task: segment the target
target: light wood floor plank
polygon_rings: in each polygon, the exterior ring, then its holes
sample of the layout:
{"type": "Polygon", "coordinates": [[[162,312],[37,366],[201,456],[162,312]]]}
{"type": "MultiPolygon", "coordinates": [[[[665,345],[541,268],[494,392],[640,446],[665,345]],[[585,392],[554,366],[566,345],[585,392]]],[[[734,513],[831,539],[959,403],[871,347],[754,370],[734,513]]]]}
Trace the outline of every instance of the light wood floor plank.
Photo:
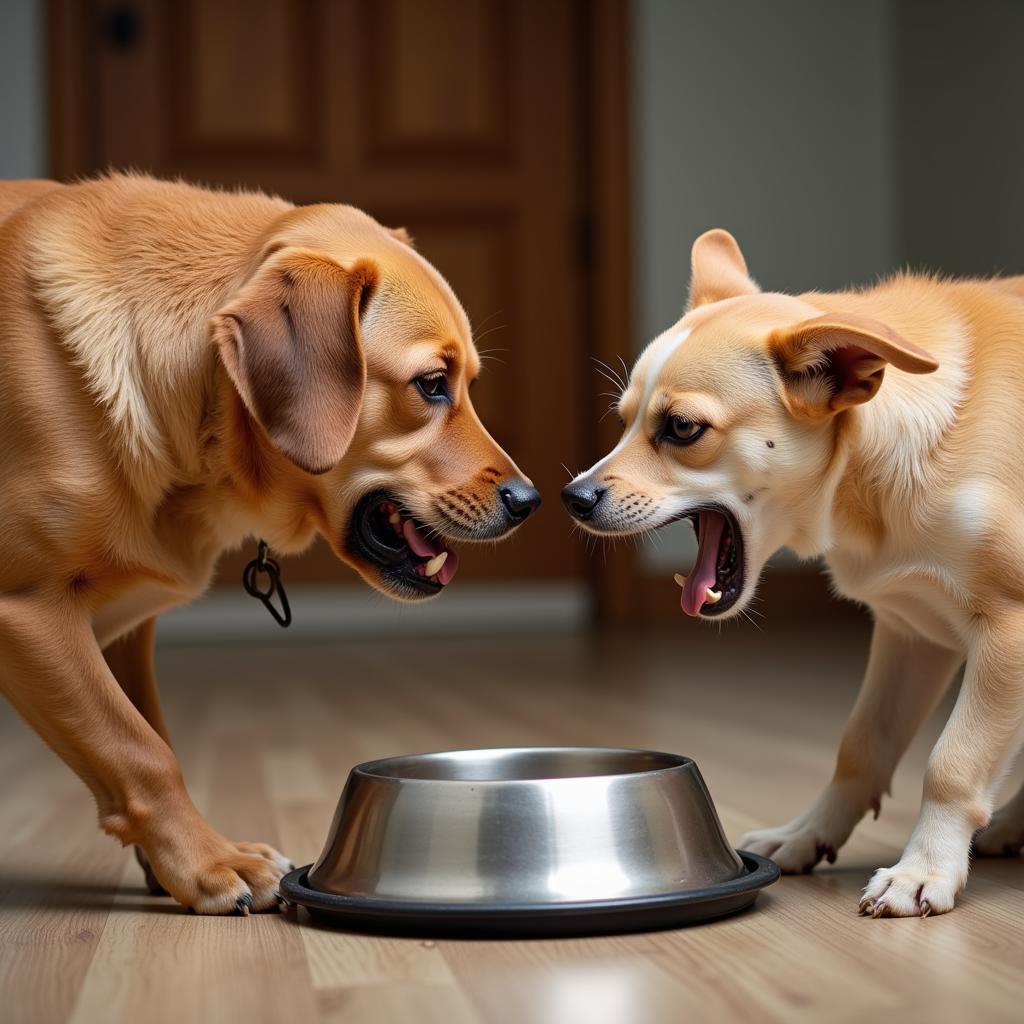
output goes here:
{"type": "MultiPolygon", "coordinates": [[[[952,695],[911,747],[879,820],[861,823],[836,865],[770,888],[755,912],[701,927],[659,933],[566,940],[479,942],[365,936],[318,925],[304,913],[209,920],[186,915],[166,899],[148,896],[131,855],[97,832],[94,809],[83,788],[5,707],[0,716],[0,1019],[35,1024],[204,1021],[495,1024],[657,1024],[687,1019],[716,1021],[1019,1020],[1024,1002],[1024,863],[979,860],[957,912],[925,921],[871,921],[856,916],[857,896],[873,869],[896,859],[916,817],[924,764],[952,695]]],[[[349,767],[360,760],[421,750],[476,746],[562,743],[652,747],[688,753],[700,763],[729,836],[796,815],[826,781],[866,655],[866,633],[857,630],[691,629],[685,622],[674,634],[406,641],[161,650],[162,688],[175,744],[197,806],[227,835],[272,842],[301,864],[317,856],[349,767]]]]}

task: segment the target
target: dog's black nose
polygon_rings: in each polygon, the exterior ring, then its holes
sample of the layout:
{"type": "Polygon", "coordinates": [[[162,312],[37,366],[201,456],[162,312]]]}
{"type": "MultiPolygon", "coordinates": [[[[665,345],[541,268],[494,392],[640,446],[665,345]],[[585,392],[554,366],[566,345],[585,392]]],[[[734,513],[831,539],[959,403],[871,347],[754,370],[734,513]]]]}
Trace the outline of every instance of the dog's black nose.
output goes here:
{"type": "Polygon", "coordinates": [[[503,485],[499,491],[502,502],[510,518],[515,522],[520,522],[525,519],[541,505],[541,496],[538,490],[524,481],[518,480],[503,485]]]}
{"type": "Polygon", "coordinates": [[[570,514],[580,520],[586,520],[592,517],[602,498],[606,492],[606,488],[598,487],[593,484],[584,482],[573,482],[565,486],[561,492],[563,501],[570,514]]]}

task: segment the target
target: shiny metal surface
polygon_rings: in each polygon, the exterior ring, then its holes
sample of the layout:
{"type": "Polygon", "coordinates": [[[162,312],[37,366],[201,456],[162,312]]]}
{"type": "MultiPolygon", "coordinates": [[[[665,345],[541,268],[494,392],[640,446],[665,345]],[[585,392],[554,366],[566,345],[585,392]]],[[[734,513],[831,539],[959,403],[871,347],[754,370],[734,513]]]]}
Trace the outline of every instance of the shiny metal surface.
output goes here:
{"type": "Polygon", "coordinates": [[[514,748],[425,754],[370,762],[353,769],[338,805],[323,853],[309,872],[309,885],[321,891],[350,897],[434,903],[551,903],[633,898],[700,889],[741,876],[745,867],[727,842],[699,769],[689,758],[655,752],[601,748],[514,748]]]}

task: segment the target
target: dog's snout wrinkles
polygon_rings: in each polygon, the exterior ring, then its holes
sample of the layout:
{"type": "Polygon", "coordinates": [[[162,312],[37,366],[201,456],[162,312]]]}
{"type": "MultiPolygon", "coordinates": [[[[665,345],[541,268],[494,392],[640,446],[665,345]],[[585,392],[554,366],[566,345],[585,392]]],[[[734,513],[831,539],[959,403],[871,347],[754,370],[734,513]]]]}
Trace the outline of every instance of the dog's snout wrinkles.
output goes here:
{"type": "Polygon", "coordinates": [[[593,515],[607,489],[584,481],[570,483],[562,489],[562,499],[570,514],[580,520],[587,520],[593,515]]]}
{"type": "Polygon", "coordinates": [[[499,491],[503,505],[511,519],[515,522],[520,522],[525,519],[541,505],[541,496],[538,490],[521,479],[504,484],[499,491]]]}

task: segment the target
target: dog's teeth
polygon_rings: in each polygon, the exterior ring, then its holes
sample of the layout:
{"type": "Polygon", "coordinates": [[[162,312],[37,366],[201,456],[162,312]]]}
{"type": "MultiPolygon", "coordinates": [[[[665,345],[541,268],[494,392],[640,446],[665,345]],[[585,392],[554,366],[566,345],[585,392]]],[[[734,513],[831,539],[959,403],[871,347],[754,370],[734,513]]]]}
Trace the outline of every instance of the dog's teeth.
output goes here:
{"type": "Polygon", "coordinates": [[[676,573],[673,578],[676,583],[681,587],[685,586],[688,578],[684,575],[676,573]]]}
{"type": "Polygon", "coordinates": [[[707,588],[705,602],[709,604],[715,604],[721,599],[722,595],[721,591],[716,591],[710,588],[707,588]]]}
{"type": "Polygon", "coordinates": [[[448,557],[448,551],[443,551],[429,560],[424,567],[424,574],[429,577],[434,576],[441,568],[445,563],[448,557]]]}
{"type": "Polygon", "coordinates": [[[399,513],[395,511],[388,516],[388,522],[393,525],[398,526],[401,522],[401,517],[399,513]]]}

